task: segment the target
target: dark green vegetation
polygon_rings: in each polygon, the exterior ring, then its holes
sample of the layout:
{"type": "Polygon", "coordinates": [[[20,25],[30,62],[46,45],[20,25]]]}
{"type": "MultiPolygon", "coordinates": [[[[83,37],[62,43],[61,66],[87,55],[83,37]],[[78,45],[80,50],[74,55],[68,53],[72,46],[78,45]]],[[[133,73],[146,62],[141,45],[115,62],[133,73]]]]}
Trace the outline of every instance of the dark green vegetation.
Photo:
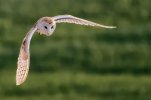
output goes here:
{"type": "Polygon", "coordinates": [[[151,18],[151,0],[75,0],[39,0],[41,1],[33,0],[0,0],[0,100],[51,100],[101,100],[151,100],[151,83],[150,79],[151,67],[151,18]],[[42,36],[35,34],[31,43],[31,65],[28,79],[24,85],[19,87],[15,87],[15,79],[16,63],[21,43],[26,33],[39,18],[43,16],[53,16],[59,14],[69,14],[107,25],[114,25],[118,27],[117,29],[100,29],[68,24],[58,24],[55,33],[50,37],[42,36]]]}
{"type": "Polygon", "coordinates": [[[15,74],[11,72],[9,75],[5,73],[1,73],[6,77],[0,79],[1,85],[0,91],[0,95],[2,100],[51,100],[49,99],[56,100],[101,100],[99,99],[108,100],[150,100],[151,98],[151,94],[150,96],[151,90],[151,82],[150,80],[151,76],[142,76],[120,75],[108,75],[88,74],[80,72],[76,73],[67,72],[47,73],[41,73],[43,74],[36,73],[32,73],[28,79],[28,81],[25,85],[18,87],[14,86],[14,84],[12,84],[13,80],[13,75],[15,74]]]}

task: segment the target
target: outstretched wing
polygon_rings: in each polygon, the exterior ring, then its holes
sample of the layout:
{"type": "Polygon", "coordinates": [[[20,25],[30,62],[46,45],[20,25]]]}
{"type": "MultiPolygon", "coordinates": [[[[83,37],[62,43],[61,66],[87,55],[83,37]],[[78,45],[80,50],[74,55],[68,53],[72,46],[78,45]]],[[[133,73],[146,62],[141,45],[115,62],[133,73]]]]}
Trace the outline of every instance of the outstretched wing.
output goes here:
{"type": "Polygon", "coordinates": [[[18,59],[18,63],[16,64],[18,64],[17,68],[16,77],[16,85],[18,85],[22,84],[25,80],[27,76],[29,68],[30,59],[30,55],[26,50],[27,47],[26,47],[24,43],[25,43],[27,42],[23,42],[21,48],[20,53],[18,59]]]}
{"type": "Polygon", "coordinates": [[[30,52],[29,51],[30,41],[34,33],[34,32],[38,29],[34,27],[32,28],[31,29],[27,34],[22,43],[19,56],[18,58],[18,62],[17,65],[18,63],[16,74],[16,85],[20,85],[21,84],[25,81],[28,74],[30,61],[30,52]]]}
{"type": "Polygon", "coordinates": [[[95,23],[87,20],[72,16],[73,15],[59,15],[57,16],[51,17],[57,22],[55,23],[60,23],[64,22],[65,23],[71,23],[83,25],[92,26],[100,27],[107,28],[117,28],[113,26],[108,26],[95,23]]]}

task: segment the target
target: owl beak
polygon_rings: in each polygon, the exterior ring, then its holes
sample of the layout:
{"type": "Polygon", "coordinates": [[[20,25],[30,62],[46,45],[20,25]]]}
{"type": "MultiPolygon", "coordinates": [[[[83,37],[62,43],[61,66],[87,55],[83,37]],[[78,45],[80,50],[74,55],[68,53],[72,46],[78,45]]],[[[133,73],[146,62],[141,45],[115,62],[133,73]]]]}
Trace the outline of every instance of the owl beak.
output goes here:
{"type": "Polygon", "coordinates": [[[48,32],[50,35],[52,30],[50,28],[49,27],[48,32]]]}

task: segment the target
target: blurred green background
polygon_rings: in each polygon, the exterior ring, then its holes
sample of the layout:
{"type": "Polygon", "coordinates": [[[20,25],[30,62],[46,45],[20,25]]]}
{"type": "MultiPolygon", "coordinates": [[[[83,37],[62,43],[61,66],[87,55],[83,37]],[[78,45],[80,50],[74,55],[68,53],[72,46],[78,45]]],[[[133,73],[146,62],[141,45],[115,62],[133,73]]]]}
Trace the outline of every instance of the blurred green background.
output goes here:
{"type": "Polygon", "coordinates": [[[151,100],[151,34],[151,0],[78,0],[0,0],[0,100],[151,100]],[[35,34],[31,42],[31,60],[29,76],[24,84],[20,86],[15,86],[15,79],[18,55],[22,41],[26,33],[39,18],[45,16],[51,16],[60,15],[62,14],[69,14],[107,25],[113,25],[119,27],[116,29],[106,29],[92,28],[83,26],[67,24],[57,24],[57,28],[54,34],[50,37],[42,36],[35,34]]]}

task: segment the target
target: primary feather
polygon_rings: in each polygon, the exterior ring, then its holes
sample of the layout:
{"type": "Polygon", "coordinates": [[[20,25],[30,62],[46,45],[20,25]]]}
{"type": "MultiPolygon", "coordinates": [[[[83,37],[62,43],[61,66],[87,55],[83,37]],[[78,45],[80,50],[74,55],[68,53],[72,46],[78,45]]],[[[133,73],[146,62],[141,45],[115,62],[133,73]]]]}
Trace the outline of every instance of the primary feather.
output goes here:
{"type": "Polygon", "coordinates": [[[55,16],[53,17],[57,24],[58,23],[64,23],[62,22],[67,23],[71,23],[83,25],[92,26],[100,27],[107,28],[117,28],[113,26],[108,26],[100,24],[98,24],[94,22],[90,21],[80,18],[70,15],[57,15],[59,16],[55,16]]]}

